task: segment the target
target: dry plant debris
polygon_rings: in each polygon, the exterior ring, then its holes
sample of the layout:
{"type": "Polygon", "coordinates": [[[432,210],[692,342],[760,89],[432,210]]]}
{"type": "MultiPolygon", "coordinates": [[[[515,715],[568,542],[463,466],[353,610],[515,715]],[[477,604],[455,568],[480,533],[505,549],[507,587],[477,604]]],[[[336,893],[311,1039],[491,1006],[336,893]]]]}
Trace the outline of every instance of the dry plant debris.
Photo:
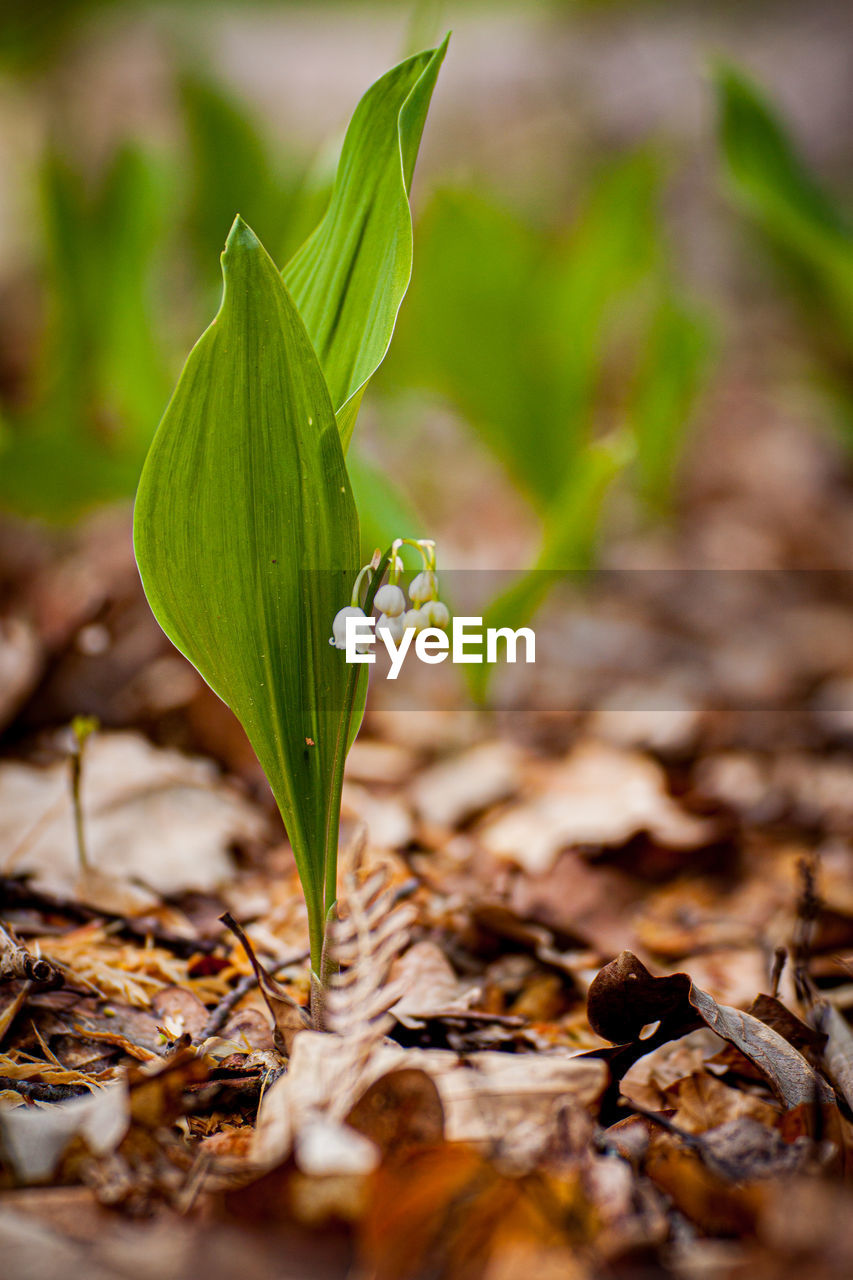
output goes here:
{"type": "Polygon", "coordinates": [[[521,718],[375,707],[348,764],[344,811],[345,873],[329,964],[336,971],[321,1031],[308,1026],[307,924],[293,865],[240,734],[203,688],[161,665],[173,661],[147,629],[124,564],[110,565],[95,529],[67,557],[19,587],[22,627],[4,628],[19,654],[14,698],[0,700],[11,744],[0,767],[0,1243],[14,1278],[79,1268],[96,1277],[260,1276],[393,1278],[639,1275],[845,1278],[849,1271],[853,1031],[853,843],[848,729],[834,699],[853,671],[847,637],[853,604],[828,606],[823,578],[800,582],[766,653],[754,645],[759,603],[738,582],[720,578],[715,610],[692,577],[612,577],[574,608],[574,630],[591,638],[577,654],[587,701],[571,715],[535,708],[521,718]],[[145,656],[133,678],[135,732],[97,732],[86,747],[81,792],[92,867],[81,869],[75,842],[66,742],[42,728],[87,665],[72,637],[92,621],[85,598],[113,638],[90,673],[94,709],[107,727],[127,723],[125,645],[145,656]],[[761,688],[776,687],[777,707],[758,715],[732,696],[742,652],[761,688]],[[619,644],[642,638],[643,660],[613,678],[619,644]],[[690,636],[685,673],[673,659],[672,629],[690,636]],[[37,617],[41,648],[25,657],[26,617],[37,617]],[[181,729],[172,739],[161,727],[164,701],[181,729]],[[113,583],[107,612],[97,577],[108,569],[113,583]],[[823,641],[807,646],[808,626],[819,626],[823,641]]]}

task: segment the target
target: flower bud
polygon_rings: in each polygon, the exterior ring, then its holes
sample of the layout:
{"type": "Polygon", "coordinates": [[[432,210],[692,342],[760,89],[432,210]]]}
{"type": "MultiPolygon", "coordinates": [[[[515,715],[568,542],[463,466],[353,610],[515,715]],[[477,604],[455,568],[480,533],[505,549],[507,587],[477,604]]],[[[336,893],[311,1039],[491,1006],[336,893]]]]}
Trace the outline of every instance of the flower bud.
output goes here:
{"type": "Polygon", "coordinates": [[[404,592],[397,585],[385,584],[377,590],[374,600],[375,605],[387,618],[396,618],[403,614],[406,608],[406,601],[404,592]]]}
{"type": "Polygon", "coordinates": [[[450,613],[446,604],[439,600],[432,600],[422,607],[421,612],[425,613],[428,617],[430,626],[443,630],[447,629],[450,619],[450,613]]]}
{"type": "Polygon", "coordinates": [[[415,606],[420,605],[426,601],[436,599],[438,591],[438,583],[435,573],[431,570],[425,570],[418,574],[412,581],[409,588],[409,594],[415,606]]]}
{"type": "MultiPolygon", "coordinates": [[[[333,634],[328,643],[339,649],[346,649],[346,621],[348,617],[365,617],[363,609],[357,606],[348,606],[338,611],[333,622],[333,634]]],[[[358,651],[363,651],[362,647],[358,646],[358,651]]]]}
{"type": "Polygon", "coordinates": [[[421,608],[409,609],[402,618],[404,631],[413,628],[417,634],[431,625],[425,609],[421,608]]]}
{"type": "Polygon", "coordinates": [[[403,615],[390,616],[386,613],[382,613],[377,621],[376,628],[377,635],[381,632],[387,632],[395,644],[399,644],[406,629],[403,615]]]}

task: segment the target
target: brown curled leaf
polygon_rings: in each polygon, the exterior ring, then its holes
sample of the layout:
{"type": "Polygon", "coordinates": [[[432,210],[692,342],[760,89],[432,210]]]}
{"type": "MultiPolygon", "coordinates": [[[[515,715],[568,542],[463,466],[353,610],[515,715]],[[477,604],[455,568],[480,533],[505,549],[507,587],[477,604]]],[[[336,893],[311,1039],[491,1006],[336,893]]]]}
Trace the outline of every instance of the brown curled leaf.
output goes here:
{"type": "Polygon", "coordinates": [[[713,997],[694,985],[686,973],[654,977],[634,954],[626,951],[599,972],[591,985],[588,997],[588,1018],[595,1032],[619,1046],[615,1051],[603,1051],[601,1056],[607,1056],[615,1079],[621,1078],[631,1064],[660,1044],[678,1038],[704,1024],[743,1053],[760,1070],[784,1105],[789,1108],[808,1103],[832,1103],[834,1096],[830,1087],[811,1067],[802,1054],[779,1033],[752,1015],[716,1002],[713,997]],[[639,1039],[643,1027],[660,1021],[658,1032],[646,1040],[639,1039]]]}
{"type": "Polygon", "coordinates": [[[276,980],[259,961],[249,940],[239,924],[227,911],[220,918],[241,943],[256,975],[259,989],[274,1020],[273,1039],[277,1049],[286,1057],[290,1056],[295,1036],[309,1027],[309,1020],[305,1011],[276,980]]]}
{"type": "Polygon", "coordinates": [[[776,997],[765,994],[759,994],[752,1003],[748,1012],[784,1037],[791,1045],[802,1053],[813,1065],[819,1060],[827,1041],[827,1036],[809,1025],[792,1012],[776,997]]]}

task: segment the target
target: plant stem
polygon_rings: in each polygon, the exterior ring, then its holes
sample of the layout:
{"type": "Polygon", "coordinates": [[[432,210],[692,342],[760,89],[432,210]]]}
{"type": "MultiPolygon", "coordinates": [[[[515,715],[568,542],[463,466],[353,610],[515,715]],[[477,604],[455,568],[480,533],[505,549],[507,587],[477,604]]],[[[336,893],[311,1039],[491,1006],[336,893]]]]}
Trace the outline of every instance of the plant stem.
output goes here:
{"type": "Polygon", "coordinates": [[[321,901],[317,907],[306,899],[308,910],[310,960],[312,975],[312,985],[315,974],[319,975],[321,969],[324,935],[324,921],[325,915],[321,901]]]}
{"type": "MultiPolygon", "coordinates": [[[[324,856],[323,899],[319,913],[309,905],[309,930],[311,953],[312,1019],[321,1021],[325,992],[331,973],[328,956],[324,956],[324,944],[329,917],[337,901],[337,867],[341,798],[345,763],[359,679],[362,674],[362,665],[351,664],[345,696],[345,722],[333,769],[327,818],[324,856]],[[317,1019],[314,1014],[315,1002],[318,1008],[317,1019]]],[[[370,615],[375,597],[392,556],[392,547],[382,557],[369,582],[364,604],[365,615],[370,615]]]]}
{"type": "Polygon", "coordinates": [[[86,843],[81,790],[82,778],[83,756],[87,739],[99,727],[96,717],[76,716],[72,722],[73,746],[70,758],[70,782],[78,858],[81,872],[87,873],[90,867],[86,843]]]}

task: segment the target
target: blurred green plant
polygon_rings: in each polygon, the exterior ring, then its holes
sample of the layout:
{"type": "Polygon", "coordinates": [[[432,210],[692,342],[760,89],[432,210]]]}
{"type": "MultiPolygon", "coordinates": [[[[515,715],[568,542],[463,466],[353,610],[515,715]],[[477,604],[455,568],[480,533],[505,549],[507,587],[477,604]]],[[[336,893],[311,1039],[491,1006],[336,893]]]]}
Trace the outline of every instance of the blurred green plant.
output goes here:
{"type": "Polygon", "coordinates": [[[178,94],[187,142],[189,186],[185,196],[185,223],[200,280],[206,280],[222,246],[222,226],[229,226],[237,207],[265,244],[272,246],[276,260],[287,261],[319,222],[329,201],[337,167],[339,144],[306,167],[304,157],[271,144],[245,104],[207,71],[193,65],[178,72],[178,94]]]}
{"type": "MultiPolygon", "coordinates": [[[[669,513],[676,470],[712,347],[710,324],[673,287],[659,211],[661,176],[657,159],[643,150],[608,165],[592,183],[576,219],[569,227],[543,228],[524,220],[484,192],[453,188],[437,194],[419,226],[419,267],[385,380],[393,390],[416,385],[445,399],[477,433],[530,503],[542,526],[540,550],[534,567],[488,607],[487,625],[518,627],[528,620],[560,575],[592,566],[608,493],[619,476],[629,477],[640,500],[656,517],[669,513]]],[[[474,689],[483,696],[491,669],[484,665],[467,670],[474,689]]]]}
{"type": "Polygon", "coordinates": [[[35,370],[34,402],[27,411],[6,411],[8,429],[0,450],[0,503],[20,513],[63,519],[94,503],[129,493],[168,387],[168,375],[157,338],[152,293],[167,217],[170,190],[163,168],[142,149],[130,143],[120,149],[93,192],[62,155],[51,149],[41,166],[45,261],[43,286],[47,304],[45,339],[35,370]]]}
{"type": "Polygon", "coordinates": [[[769,252],[808,319],[806,330],[828,380],[842,400],[849,428],[853,428],[853,216],[816,180],[770,99],[745,73],[726,63],[716,67],[715,78],[719,123],[719,140],[727,185],[737,205],[759,231],[769,252]]]}
{"type": "MultiPolygon", "coordinates": [[[[320,222],[332,196],[341,142],[323,149],[311,164],[274,151],[247,107],[210,76],[194,67],[179,71],[177,84],[186,141],[185,174],[131,142],[120,148],[101,179],[94,183],[64,155],[49,149],[42,163],[42,288],[47,314],[46,333],[33,375],[31,405],[5,413],[8,425],[0,434],[0,505],[19,514],[61,521],[71,519],[95,505],[131,495],[173,375],[165,352],[175,330],[172,311],[203,312],[212,282],[208,265],[220,250],[223,232],[239,207],[281,261],[289,259],[320,222]],[[187,276],[187,250],[194,268],[187,276]]],[[[412,508],[391,480],[364,460],[354,459],[353,479],[360,502],[370,513],[364,528],[365,543],[387,543],[400,527],[416,528],[412,508]]],[[[393,204],[396,221],[388,242],[395,287],[384,312],[371,318],[389,340],[387,307],[398,308],[410,211],[393,204]]],[[[400,146],[397,125],[387,112],[375,125],[386,134],[385,162],[400,146]]],[[[415,152],[408,141],[406,182],[410,181],[415,152]]],[[[415,118],[403,128],[403,141],[415,137],[415,118]]]]}

